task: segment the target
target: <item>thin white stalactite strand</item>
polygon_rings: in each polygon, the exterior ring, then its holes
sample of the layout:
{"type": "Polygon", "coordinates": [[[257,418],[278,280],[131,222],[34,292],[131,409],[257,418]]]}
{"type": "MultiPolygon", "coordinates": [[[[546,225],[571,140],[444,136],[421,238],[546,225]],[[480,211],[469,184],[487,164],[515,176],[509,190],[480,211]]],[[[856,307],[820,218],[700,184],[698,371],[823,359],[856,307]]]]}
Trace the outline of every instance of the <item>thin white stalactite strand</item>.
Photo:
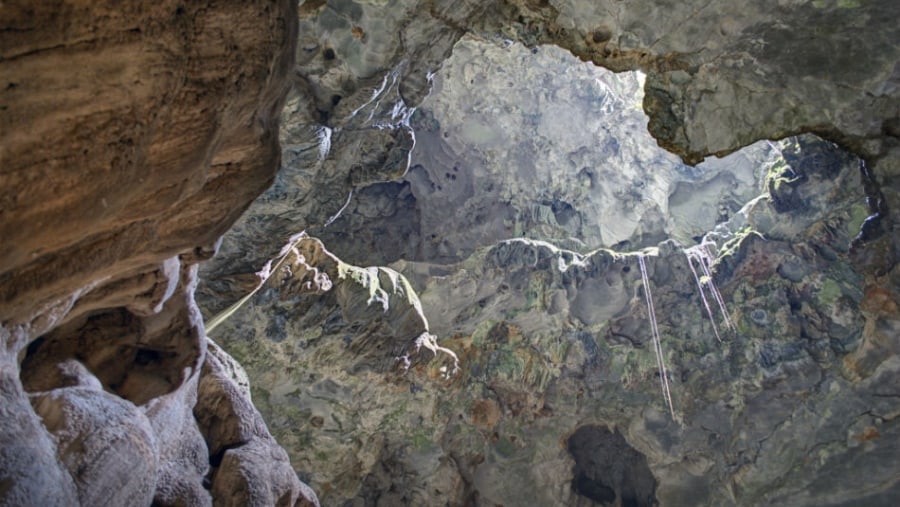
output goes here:
{"type": "Polygon", "coordinates": [[[351,189],[348,194],[347,198],[343,206],[332,216],[324,223],[322,227],[325,228],[329,226],[340,217],[347,208],[351,202],[353,197],[353,190],[351,189]]]}
{"type": "MultiPolygon", "coordinates": [[[[716,337],[719,342],[722,341],[715,322],[715,318],[707,299],[703,287],[703,281],[702,283],[693,263],[693,259],[699,257],[696,253],[689,250],[686,250],[687,259],[691,270],[695,279],[696,284],[700,293],[701,299],[709,317],[710,322],[714,331],[716,337]]],[[[698,262],[702,265],[702,261],[698,258],[698,262]]]]}
{"type": "Polygon", "coordinates": [[[700,248],[703,253],[703,267],[705,275],[707,278],[707,284],[716,300],[722,314],[727,327],[733,331],[735,327],[729,316],[725,303],[712,277],[711,268],[713,257],[709,249],[707,244],[701,244],[700,248]]]}
{"type": "Polygon", "coordinates": [[[205,323],[205,332],[207,336],[211,333],[223,322],[229,318],[255,295],[267,282],[273,273],[277,272],[286,262],[292,252],[296,252],[296,246],[304,239],[308,237],[304,230],[292,236],[289,241],[281,250],[277,261],[273,263],[271,258],[257,274],[260,279],[256,286],[246,295],[205,323]]]}
{"type": "Polygon", "coordinates": [[[668,372],[665,364],[658,327],[655,310],[652,298],[646,266],[643,254],[638,254],[638,262],[640,267],[645,296],[651,327],[651,333],[656,355],[661,387],[663,398],[669,409],[673,420],[675,419],[675,413],[670,391],[668,380],[668,372]]]}

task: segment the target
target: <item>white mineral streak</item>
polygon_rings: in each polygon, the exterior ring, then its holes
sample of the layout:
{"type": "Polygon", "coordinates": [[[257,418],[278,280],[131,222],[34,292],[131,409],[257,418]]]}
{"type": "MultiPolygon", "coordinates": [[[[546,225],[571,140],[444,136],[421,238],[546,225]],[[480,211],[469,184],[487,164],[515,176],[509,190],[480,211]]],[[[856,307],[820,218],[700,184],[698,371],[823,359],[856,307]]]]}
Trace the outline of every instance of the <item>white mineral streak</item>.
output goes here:
{"type": "Polygon", "coordinates": [[[715,317],[711,306],[709,303],[704,290],[704,284],[716,302],[722,315],[727,328],[733,330],[734,326],[728,314],[727,308],[721,294],[716,286],[712,276],[711,267],[714,258],[709,249],[707,244],[701,244],[684,250],[687,260],[700,294],[702,301],[707,313],[717,340],[721,342],[721,337],[715,321],[715,317]],[[701,268],[703,275],[699,276],[694,263],[695,261],[701,268]]]}
{"type": "Polygon", "coordinates": [[[668,373],[661,345],[660,335],[648,277],[644,255],[640,252],[637,256],[640,268],[650,323],[652,340],[657,361],[658,368],[663,399],[668,408],[673,419],[675,419],[675,414],[668,381],[668,373]]]}

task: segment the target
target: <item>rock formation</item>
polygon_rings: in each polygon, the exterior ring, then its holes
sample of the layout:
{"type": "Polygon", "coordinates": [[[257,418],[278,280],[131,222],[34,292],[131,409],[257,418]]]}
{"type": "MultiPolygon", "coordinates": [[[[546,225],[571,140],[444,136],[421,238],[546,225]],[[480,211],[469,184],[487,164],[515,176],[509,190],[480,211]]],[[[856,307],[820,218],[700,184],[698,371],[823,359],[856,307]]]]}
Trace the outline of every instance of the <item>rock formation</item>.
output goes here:
{"type": "Polygon", "coordinates": [[[900,168],[900,4],[887,0],[769,0],[741,6],[702,1],[470,0],[310,0],[203,4],[124,2],[5,2],[0,10],[0,341],[0,504],[317,505],[316,492],[327,505],[893,505],[900,492],[900,361],[896,224],[900,168]],[[645,146],[634,91],[642,82],[649,135],[688,165],[731,154],[693,168],[645,146]],[[617,82],[572,61],[563,51],[609,70],[644,72],[617,82]],[[613,141],[603,130],[613,123],[630,137],[613,141]]]}
{"type": "Polygon", "coordinates": [[[301,474],[328,503],[354,505],[890,504],[900,487],[900,466],[894,460],[897,382],[895,240],[889,211],[897,204],[897,30],[877,20],[897,7],[862,2],[769,2],[740,10],[695,1],[681,4],[558,1],[479,3],[406,2],[395,10],[373,2],[325,2],[302,8],[296,84],[282,117],[283,168],[275,183],[225,237],[220,255],[205,266],[198,296],[207,315],[216,315],[250,290],[260,288],[213,333],[247,367],[254,399],[301,474]],[[643,108],[649,116],[649,131],[665,147],[692,164],[762,140],[745,151],[693,168],[651,151],[635,133],[642,120],[631,114],[634,97],[615,104],[640,78],[600,79],[545,44],[557,45],[581,58],[617,71],[639,69],[646,73],[643,108]],[[646,293],[651,292],[672,402],[672,414],[660,393],[660,365],[654,353],[646,293]],[[390,265],[417,293],[417,306],[382,268],[355,268],[370,277],[341,276],[344,261],[362,266],[390,265]],[[425,330],[458,358],[414,346],[425,330]],[[328,291],[312,282],[320,274],[334,284],[328,291]],[[423,99],[431,80],[435,96],[423,99]]]}
{"type": "Polygon", "coordinates": [[[0,9],[0,74],[3,80],[0,96],[0,325],[0,408],[0,505],[318,505],[315,495],[298,479],[257,412],[226,369],[227,354],[208,349],[202,318],[193,298],[198,263],[213,254],[218,238],[257,195],[269,185],[279,162],[278,123],[297,36],[296,7],[292,2],[220,2],[213,6],[136,2],[5,2],[0,9]]]}

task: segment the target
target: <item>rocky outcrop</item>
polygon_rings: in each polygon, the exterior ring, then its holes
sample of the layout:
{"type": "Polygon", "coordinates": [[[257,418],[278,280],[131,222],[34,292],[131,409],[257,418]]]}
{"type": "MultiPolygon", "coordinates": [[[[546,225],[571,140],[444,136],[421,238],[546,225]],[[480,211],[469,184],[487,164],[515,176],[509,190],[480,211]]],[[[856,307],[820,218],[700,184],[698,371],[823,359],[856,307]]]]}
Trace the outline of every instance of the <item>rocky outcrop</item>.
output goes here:
{"type": "MultiPolygon", "coordinates": [[[[816,132],[863,155],[881,183],[896,178],[898,70],[897,28],[887,22],[899,7],[890,2],[820,1],[811,4],[782,0],[768,0],[736,13],[731,7],[699,0],[663,5],[656,2],[588,2],[577,0],[479,2],[403,1],[387,9],[380,1],[305,2],[300,11],[301,27],[294,91],[285,110],[281,135],[285,164],[276,182],[224,240],[220,256],[206,266],[199,295],[202,305],[214,313],[240,297],[256,282],[252,273],[274,256],[292,234],[326,224],[346,203],[350,193],[373,182],[394,179],[403,173],[412,143],[407,120],[430,87],[431,77],[467,31],[495,40],[517,41],[538,52],[541,44],[558,45],[583,59],[616,71],[641,69],[647,76],[644,104],[651,134],[665,147],[693,164],[712,154],[723,155],[763,139],[776,139],[802,132],[816,132]]],[[[892,191],[888,208],[900,204],[892,191]]],[[[471,96],[478,96],[477,83],[470,83],[471,96]]]]}
{"type": "Polygon", "coordinates": [[[0,17],[0,229],[0,380],[2,391],[0,426],[0,505],[207,505],[214,503],[250,505],[317,505],[316,496],[300,482],[250,402],[208,352],[203,322],[193,298],[198,263],[212,255],[219,237],[273,178],[279,159],[277,128],[297,36],[294,2],[220,2],[213,6],[167,2],[5,2],[0,17]],[[253,433],[221,436],[221,425],[252,425],[253,433]]]}

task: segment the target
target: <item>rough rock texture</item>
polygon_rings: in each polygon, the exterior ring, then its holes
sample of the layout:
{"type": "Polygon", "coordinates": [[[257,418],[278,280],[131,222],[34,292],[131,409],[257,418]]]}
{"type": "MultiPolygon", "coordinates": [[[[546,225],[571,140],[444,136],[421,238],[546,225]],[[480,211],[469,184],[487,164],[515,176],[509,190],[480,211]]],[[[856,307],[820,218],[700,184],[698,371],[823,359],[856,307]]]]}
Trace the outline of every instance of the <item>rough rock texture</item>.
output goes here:
{"type": "Polygon", "coordinates": [[[246,365],[255,401],[297,467],[327,503],[342,505],[631,505],[892,505],[900,491],[898,455],[898,273],[894,218],[898,200],[900,96],[898,6],[891,2],[770,0],[749,6],[710,2],[591,2],[572,0],[483,2],[353,1],[304,2],[294,90],[282,117],[283,171],[224,240],[221,255],[205,266],[198,298],[208,315],[216,315],[267,279],[251,298],[216,329],[214,336],[246,365]],[[651,172],[649,150],[626,158],[622,139],[618,155],[597,128],[611,117],[627,131],[639,121],[602,108],[618,86],[573,67],[568,78],[515,69],[526,61],[562,62],[544,43],[617,71],[641,69],[646,75],[643,103],[652,136],[690,164],[766,139],[785,140],[756,146],[733,196],[725,184],[728,161],[693,172],[667,159],[651,172]],[[577,173],[603,155],[617,163],[644,162],[644,168],[603,172],[602,181],[644,182],[646,189],[619,188],[594,199],[579,184],[577,173]],[[651,291],[673,409],[664,400],[646,298],[651,291]],[[389,268],[352,268],[357,278],[340,277],[343,257],[361,265],[391,263],[389,268]],[[706,231],[705,247],[689,249],[668,241],[637,251],[672,233],[687,247],[706,231]],[[583,129],[558,138],[562,116],[582,118],[583,129]],[[424,329],[436,337],[434,358],[414,346],[424,329]],[[401,272],[418,292],[417,304],[395,289],[401,272]],[[446,73],[435,80],[438,95],[422,103],[425,89],[443,61],[446,73]],[[814,132],[864,157],[860,160],[821,138],[792,134],[814,132]],[[489,44],[477,50],[468,39],[451,51],[466,32],[489,44]],[[580,84],[574,91],[551,91],[562,80],[580,84]],[[327,239],[324,246],[296,234],[305,230],[327,239]],[[591,462],[584,448],[604,455],[591,462]],[[720,289],[724,312],[711,289],[720,289]],[[337,255],[311,254],[326,247],[337,255]],[[492,55],[510,55],[502,65],[492,55]]]}
{"type": "MultiPolygon", "coordinates": [[[[644,107],[650,117],[649,130],[663,146],[695,164],[710,154],[724,154],[763,139],[811,131],[841,142],[863,156],[885,187],[899,171],[892,150],[897,149],[900,85],[900,30],[891,22],[900,8],[895,2],[822,0],[811,3],[789,0],[767,0],[748,7],[698,0],[683,2],[638,2],[563,0],[509,0],[498,2],[336,0],[305,2],[300,9],[301,25],[294,90],[285,110],[281,135],[284,166],[275,183],[225,239],[220,256],[207,266],[199,297],[203,306],[216,313],[256,284],[254,273],[297,232],[327,223],[347,201],[351,190],[402,175],[412,142],[407,119],[430,87],[431,77],[466,31],[523,43],[529,47],[554,43],[581,58],[618,71],[640,69],[647,73],[644,107]]],[[[894,191],[885,196],[895,209],[900,204],[894,191]]]]}
{"type": "Polygon", "coordinates": [[[640,108],[643,79],[640,73],[617,74],[579,61],[558,47],[543,47],[535,53],[520,45],[490,42],[465,36],[435,78],[435,90],[410,119],[417,139],[408,174],[398,181],[372,185],[356,191],[338,220],[312,232],[351,263],[386,264],[400,259],[455,263],[498,239],[523,236],[553,241],[557,244],[581,251],[606,246],[621,250],[652,246],[669,237],[688,243],[712,229],[761,192],[764,162],[775,153],[764,141],[729,157],[690,167],[658,146],[646,131],[646,117],[640,108]]]}
{"type": "Polygon", "coordinates": [[[231,360],[225,352],[214,345],[204,365],[198,388],[198,402],[194,408],[194,414],[201,433],[205,438],[210,454],[212,497],[217,505],[237,506],[250,505],[307,506],[318,505],[315,495],[310,488],[301,482],[291,468],[287,454],[274,440],[267,430],[262,418],[250,401],[249,397],[230,374],[226,365],[231,360]]]}
{"type": "Polygon", "coordinates": [[[453,265],[403,261],[393,264],[420,291],[412,301],[404,283],[387,268],[351,269],[325,252],[317,241],[303,237],[252,300],[216,329],[217,336],[247,367],[255,400],[276,435],[326,502],[347,505],[498,504],[583,505],[598,504],[636,505],[816,505],[862,502],[868,505],[890,505],[900,488],[896,387],[898,383],[896,267],[885,274],[855,263],[848,247],[866,214],[856,159],[817,137],[800,137],[773,145],[782,153],[765,167],[771,180],[791,173],[793,205],[784,209],[775,193],[761,195],[707,237],[703,247],[717,258],[667,242],[641,252],[619,253],[603,249],[580,255],[537,240],[500,241],[453,265]],[[671,415],[660,393],[660,380],[645,297],[651,292],[674,409],[671,415]],[[410,354],[415,338],[426,329],[459,358],[458,372],[449,353],[410,354]],[[714,286],[721,291],[725,312],[716,304],[714,286]],[[605,441],[608,427],[621,436],[605,441]],[[646,264],[647,282],[642,281],[641,262],[646,264]],[[588,461],[585,448],[599,453],[588,461]]]}
{"type": "Polygon", "coordinates": [[[297,37],[296,8],[293,2],[229,1],[208,5],[174,2],[11,2],[0,7],[0,383],[0,505],[209,505],[215,503],[316,505],[316,497],[299,481],[252,406],[238,390],[198,397],[198,388],[212,375],[229,385],[208,356],[202,318],[193,299],[198,262],[212,255],[218,238],[273,178],[279,159],[277,129],[297,37]],[[217,462],[218,436],[197,422],[204,410],[222,411],[258,429],[251,437],[228,442],[233,459],[217,462]],[[236,415],[229,406],[245,407],[236,415]]]}
{"type": "MultiPolygon", "coordinates": [[[[356,505],[569,505],[642,503],[672,505],[894,505],[898,492],[898,280],[896,226],[891,213],[900,207],[900,27],[900,4],[890,0],[764,0],[756,3],[583,0],[310,0],[301,2],[140,3],[4,2],[0,17],[0,346],[0,479],[4,504],[66,505],[96,499],[111,487],[163,504],[317,502],[293,475],[249,403],[244,375],[223,353],[211,356],[193,296],[198,262],[212,255],[218,238],[272,180],[281,140],[283,170],[222,243],[221,255],[204,267],[198,297],[209,316],[230,307],[213,334],[247,364],[255,399],[295,463],[329,503],[356,505]],[[553,44],[612,70],[644,70],[649,131],[661,145],[691,163],[759,141],[812,131],[864,157],[859,161],[817,138],[799,137],[767,149],[764,196],[728,213],[699,249],[684,250],[670,241],[635,253],[668,227],[646,214],[667,197],[622,215],[577,252],[539,241],[485,236],[466,244],[437,242],[406,260],[387,246],[379,254],[395,268],[358,268],[344,263],[299,231],[334,227],[340,209],[367,210],[372,201],[352,201],[352,192],[409,201],[401,183],[380,193],[363,189],[406,174],[416,140],[410,122],[440,66],[467,32],[498,43],[553,44]],[[141,457],[142,477],[122,477],[109,453],[141,457]],[[293,82],[277,139],[274,133],[288,74],[293,82]],[[80,455],[65,445],[82,434],[91,445],[80,455]],[[248,306],[230,306],[253,289],[248,306]],[[671,410],[658,391],[672,390],[671,410]]],[[[553,201],[537,203],[530,236],[559,240],[575,216],[553,201]]],[[[497,135],[482,125],[469,125],[449,147],[497,135]]],[[[573,210],[614,209],[559,195],[573,210]]],[[[434,216],[418,232],[420,245],[431,239],[434,216]]],[[[411,237],[420,223],[385,236],[411,237]]],[[[556,192],[551,172],[536,183],[556,192]]],[[[720,222],[718,209],[695,215],[720,222]]]]}

